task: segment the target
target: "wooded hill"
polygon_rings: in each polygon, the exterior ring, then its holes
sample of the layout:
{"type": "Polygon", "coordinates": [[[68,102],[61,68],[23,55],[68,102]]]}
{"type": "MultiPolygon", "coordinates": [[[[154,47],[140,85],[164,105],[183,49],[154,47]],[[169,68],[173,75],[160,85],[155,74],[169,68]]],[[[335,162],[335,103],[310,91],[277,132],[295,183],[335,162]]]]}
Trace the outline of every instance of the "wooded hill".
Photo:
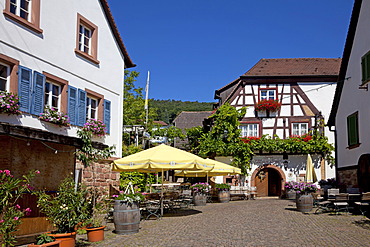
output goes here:
{"type": "Polygon", "coordinates": [[[213,106],[214,102],[205,102],[191,101],[169,100],[160,100],[150,99],[149,103],[149,107],[155,108],[157,109],[157,113],[158,115],[156,120],[160,120],[170,124],[180,112],[185,111],[209,111],[213,110],[213,106]]]}

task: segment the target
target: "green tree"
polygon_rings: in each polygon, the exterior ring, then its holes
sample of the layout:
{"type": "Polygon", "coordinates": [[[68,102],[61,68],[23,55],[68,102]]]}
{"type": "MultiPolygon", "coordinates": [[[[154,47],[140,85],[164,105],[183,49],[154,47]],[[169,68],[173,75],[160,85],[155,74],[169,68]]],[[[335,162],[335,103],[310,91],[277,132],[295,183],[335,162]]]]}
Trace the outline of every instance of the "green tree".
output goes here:
{"type": "MultiPolygon", "coordinates": [[[[247,173],[247,169],[250,167],[249,163],[250,159],[253,154],[249,146],[242,142],[240,135],[239,122],[241,118],[243,118],[246,112],[246,108],[242,108],[238,110],[230,105],[228,102],[219,108],[214,114],[209,117],[212,122],[212,127],[210,131],[202,134],[199,129],[192,129],[194,135],[201,134],[199,141],[199,145],[191,148],[199,151],[200,155],[212,158],[216,156],[233,156],[233,160],[232,165],[241,168],[243,174],[247,173]]],[[[193,139],[193,144],[197,144],[193,139]]]]}
{"type": "Polygon", "coordinates": [[[186,136],[185,135],[181,129],[174,126],[169,126],[171,127],[163,128],[154,128],[154,129],[150,131],[151,136],[155,137],[156,136],[163,137],[167,137],[168,141],[171,146],[174,146],[174,142],[175,138],[180,138],[181,140],[185,139],[186,136]]]}

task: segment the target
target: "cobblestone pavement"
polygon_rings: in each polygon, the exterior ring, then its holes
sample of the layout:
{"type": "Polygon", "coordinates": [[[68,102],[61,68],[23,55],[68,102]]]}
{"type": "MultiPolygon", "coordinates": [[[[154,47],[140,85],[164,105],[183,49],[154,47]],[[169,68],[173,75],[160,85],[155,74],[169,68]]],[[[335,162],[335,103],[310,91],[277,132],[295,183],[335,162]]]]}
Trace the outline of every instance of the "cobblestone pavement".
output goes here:
{"type": "Polygon", "coordinates": [[[166,215],[160,220],[141,221],[139,233],[128,235],[117,235],[112,232],[114,226],[110,223],[105,234],[105,240],[99,243],[89,244],[87,246],[100,246],[104,247],[125,246],[212,246],[326,246],[370,246],[370,230],[360,226],[355,222],[368,222],[364,216],[347,214],[336,215],[324,214],[304,214],[296,211],[295,203],[287,200],[275,199],[259,199],[244,201],[234,201],[227,203],[214,203],[170,215],[166,215]]]}

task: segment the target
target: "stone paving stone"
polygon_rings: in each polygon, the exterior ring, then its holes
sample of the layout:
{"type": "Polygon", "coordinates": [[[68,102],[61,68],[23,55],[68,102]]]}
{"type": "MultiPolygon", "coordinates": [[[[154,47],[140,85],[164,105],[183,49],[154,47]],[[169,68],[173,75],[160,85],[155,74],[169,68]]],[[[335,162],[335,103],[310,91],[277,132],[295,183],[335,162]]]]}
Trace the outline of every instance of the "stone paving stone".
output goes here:
{"type": "Polygon", "coordinates": [[[111,232],[114,228],[113,224],[108,224],[108,229],[105,233],[106,238],[103,242],[90,244],[88,246],[114,247],[137,246],[174,246],[179,247],[184,246],[188,247],[205,246],[228,246],[232,247],[245,246],[334,246],[338,247],[359,246],[370,246],[370,230],[360,227],[353,223],[366,219],[362,216],[347,214],[336,215],[324,214],[317,215],[312,213],[306,214],[296,211],[295,203],[287,200],[273,199],[258,200],[234,201],[227,203],[215,203],[204,206],[194,207],[194,210],[181,211],[176,214],[165,215],[161,220],[141,221],[139,233],[128,235],[117,235],[111,232]]]}

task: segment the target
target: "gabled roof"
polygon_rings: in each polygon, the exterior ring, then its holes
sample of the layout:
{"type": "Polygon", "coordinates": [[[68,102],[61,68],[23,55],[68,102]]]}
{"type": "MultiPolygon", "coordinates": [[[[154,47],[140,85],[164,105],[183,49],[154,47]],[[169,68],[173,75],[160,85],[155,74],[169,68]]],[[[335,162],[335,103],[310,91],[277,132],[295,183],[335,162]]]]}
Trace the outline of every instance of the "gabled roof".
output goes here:
{"type": "Polygon", "coordinates": [[[249,71],[242,75],[242,77],[255,76],[323,76],[327,75],[330,76],[334,76],[338,75],[341,59],[339,58],[282,58],[278,59],[262,59],[253,66],[249,71]]]}
{"type": "Polygon", "coordinates": [[[132,61],[126,49],[124,44],[117,27],[109,7],[107,0],[100,0],[101,5],[107,18],[109,25],[114,35],[114,37],[124,57],[125,64],[126,68],[131,68],[136,66],[132,61]]]}
{"type": "Polygon", "coordinates": [[[329,126],[335,126],[335,120],[338,109],[340,99],[342,92],[345,79],[350,56],[353,44],[357,26],[358,21],[362,3],[362,0],[355,0],[353,8],[349,27],[348,31],[345,45],[342,58],[343,57],[341,66],[338,79],[337,86],[335,93],[332,107],[327,124],[329,126]]]}
{"type": "Polygon", "coordinates": [[[197,111],[193,112],[187,111],[182,111],[174,120],[175,126],[181,129],[186,129],[199,126],[203,126],[203,120],[207,118],[215,112],[211,111],[197,111]]]}

